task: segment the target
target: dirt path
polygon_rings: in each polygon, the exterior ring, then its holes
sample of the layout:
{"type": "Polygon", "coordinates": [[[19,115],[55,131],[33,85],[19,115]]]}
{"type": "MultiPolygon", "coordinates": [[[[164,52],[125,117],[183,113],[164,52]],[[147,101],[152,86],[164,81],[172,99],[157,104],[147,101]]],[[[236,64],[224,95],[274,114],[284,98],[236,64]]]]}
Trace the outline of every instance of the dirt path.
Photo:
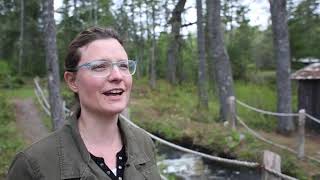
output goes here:
{"type": "Polygon", "coordinates": [[[15,108],[17,126],[22,133],[26,143],[30,144],[34,142],[47,135],[48,131],[41,120],[39,112],[32,99],[28,98],[29,99],[20,100],[22,99],[17,99],[13,101],[15,108]]]}

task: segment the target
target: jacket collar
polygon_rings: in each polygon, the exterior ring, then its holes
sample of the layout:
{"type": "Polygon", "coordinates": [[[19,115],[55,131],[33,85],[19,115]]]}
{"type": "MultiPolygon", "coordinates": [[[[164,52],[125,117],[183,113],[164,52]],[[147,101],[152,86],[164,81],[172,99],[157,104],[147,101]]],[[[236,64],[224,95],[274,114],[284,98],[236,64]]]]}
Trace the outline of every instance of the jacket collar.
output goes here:
{"type": "MultiPolygon", "coordinates": [[[[91,159],[90,154],[87,149],[80,135],[78,127],[78,120],[76,116],[77,113],[73,113],[73,115],[69,117],[64,126],[61,130],[63,134],[59,137],[60,145],[60,156],[61,178],[66,179],[79,177],[83,177],[89,170],[89,166],[94,166],[98,167],[91,159]]],[[[142,145],[139,143],[134,131],[136,131],[135,129],[119,116],[118,123],[125,147],[126,151],[126,154],[128,158],[127,165],[131,166],[131,165],[135,166],[137,165],[144,164],[149,161],[150,161],[150,157],[147,156],[142,145]]],[[[105,176],[104,172],[102,176],[105,176]]]]}
{"type": "Polygon", "coordinates": [[[123,139],[124,145],[125,143],[127,158],[128,156],[127,164],[133,165],[137,165],[146,163],[146,162],[150,161],[150,158],[146,153],[141,143],[140,144],[134,131],[137,131],[133,126],[129,124],[120,116],[119,117],[119,125],[122,136],[123,134],[123,139]]]}

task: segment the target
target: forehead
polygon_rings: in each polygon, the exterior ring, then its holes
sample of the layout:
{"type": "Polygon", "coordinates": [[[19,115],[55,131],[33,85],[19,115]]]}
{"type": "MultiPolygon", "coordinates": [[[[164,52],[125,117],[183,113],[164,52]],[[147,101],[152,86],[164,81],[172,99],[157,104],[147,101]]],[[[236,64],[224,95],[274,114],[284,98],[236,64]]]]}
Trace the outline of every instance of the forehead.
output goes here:
{"type": "Polygon", "coordinates": [[[109,39],[104,39],[96,40],[83,47],[79,48],[80,53],[81,55],[80,62],[82,62],[82,63],[100,59],[119,60],[123,60],[128,58],[125,50],[123,47],[116,39],[111,38],[109,39]]]}

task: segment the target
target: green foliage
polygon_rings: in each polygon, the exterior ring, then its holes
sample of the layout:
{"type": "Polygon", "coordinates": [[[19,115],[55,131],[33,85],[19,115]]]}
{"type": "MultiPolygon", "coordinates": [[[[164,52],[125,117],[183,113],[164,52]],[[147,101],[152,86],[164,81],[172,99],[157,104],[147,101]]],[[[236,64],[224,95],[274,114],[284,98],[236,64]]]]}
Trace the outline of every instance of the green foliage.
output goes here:
{"type": "Polygon", "coordinates": [[[253,60],[255,63],[255,67],[260,70],[271,70],[275,69],[276,65],[275,56],[274,57],[273,41],[271,27],[269,27],[269,28],[263,31],[257,31],[254,35],[255,38],[253,39],[251,53],[253,60]]]}
{"type": "Polygon", "coordinates": [[[7,99],[2,92],[1,90],[0,93],[0,100],[1,98],[0,105],[0,143],[0,160],[1,158],[0,165],[0,179],[4,177],[9,167],[9,165],[17,151],[21,149],[24,145],[22,139],[19,135],[15,126],[15,120],[14,116],[13,107],[9,104],[7,99]]]}
{"type": "Polygon", "coordinates": [[[230,136],[225,137],[224,141],[228,148],[232,151],[240,144],[240,133],[239,133],[235,131],[231,131],[231,132],[230,136]]]}
{"type": "MultiPolygon", "coordinates": [[[[247,104],[256,108],[274,112],[276,112],[276,95],[274,91],[264,85],[257,85],[249,83],[243,82],[238,82],[235,87],[236,97],[241,101],[247,104]]],[[[275,129],[277,124],[276,118],[273,116],[264,115],[260,113],[255,112],[239,105],[237,105],[237,111],[238,115],[248,123],[250,127],[252,127],[265,130],[270,131],[275,129]]]]}
{"type": "Polygon", "coordinates": [[[320,54],[319,50],[320,44],[320,35],[319,37],[320,29],[320,15],[319,11],[320,5],[319,1],[315,0],[304,0],[299,4],[293,12],[291,17],[289,20],[289,29],[290,35],[291,49],[292,55],[296,58],[312,57],[320,59],[320,54]]]}
{"type": "Polygon", "coordinates": [[[281,158],[281,169],[282,173],[283,173],[290,176],[295,177],[302,180],[307,180],[306,172],[303,171],[296,162],[297,162],[297,159],[293,157],[288,155],[289,154],[283,154],[281,158]]]}
{"type": "Polygon", "coordinates": [[[157,71],[159,78],[163,79],[166,78],[167,68],[167,61],[166,63],[167,57],[167,51],[169,39],[168,33],[164,32],[161,32],[157,42],[157,62],[156,60],[157,66],[157,71]]]}
{"type": "Polygon", "coordinates": [[[254,32],[254,28],[251,28],[248,24],[244,23],[239,26],[240,27],[230,32],[229,33],[229,40],[227,43],[227,47],[229,56],[232,63],[232,68],[235,79],[242,79],[247,76],[246,75],[247,66],[251,63],[252,63],[252,58],[251,53],[252,49],[251,45],[254,38],[255,37],[254,32]],[[253,36],[248,36],[248,34],[250,34],[253,36]]]}
{"type": "Polygon", "coordinates": [[[9,89],[21,87],[24,83],[24,80],[23,82],[22,78],[16,76],[12,76],[13,73],[12,72],[7,62],[2,60],[0,60],[0,88],[7,88],[9,89]]]}
{"type": "MultiPolygon", "coordinates": [[[[43,75],[46,69],[45,67],[44,54],[44,48],[42,36],[42,27],[39,22],[40,22],[40,1],[36,0],[27,0],[29,1],[24,1],[25,5],[24,30],[24,40],[21,46],[24,50],[23,49],[22,64],[22,74],[25,75],[43,75]]],[[[6,1],[6,3],[0,3],[0,7],[1,11],[0,18],[1,25],[0,30],[1,35],[0,40],[0,58],[4,59],[12,69],[15,74],[18,72],[18,55],[20,45],[19,41],[20,31],[20,1],[6,1]]]]}

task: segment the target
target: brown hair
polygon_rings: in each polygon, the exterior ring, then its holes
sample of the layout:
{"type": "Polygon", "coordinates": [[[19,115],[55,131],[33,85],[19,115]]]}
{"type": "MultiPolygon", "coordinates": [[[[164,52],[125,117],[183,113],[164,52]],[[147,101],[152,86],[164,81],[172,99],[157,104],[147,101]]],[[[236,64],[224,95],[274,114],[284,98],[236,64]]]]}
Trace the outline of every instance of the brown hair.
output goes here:
{"type": "Polygon", "coordinates": [[[67,53],[65,60],[65,68],[66,70],[71,69],[75,69],[80,61],[81,55],[79,48],[83,47],[96,40],[103,39],[108,39],[112,38],[117,40],[122,46],[124,44],[123,43],[119,36],[117,32],[111,28],[91,27],[79,33],[73,40],[69,45],[67,53]]]}
{"type": "MultiPolygon", "coordinates": [[[[120,38],[118,34],[114,29],[110,28],[95,27],[91,27],[79,33],[71,42],[68,47],[67,55],[66,55],[64,63],[65,68],[66,72],[76,68],[81,58],[81,53],[79,50],[79,48],[83,47],[96,40],[105,39],[116,39],[123,46],[123,42],[120,38]]],[[[76,112],[77,116],[79,116],[81,111],[79,103],[79,97],[77,93],[75,93],[75,99],[76,101],[74,107],[71,109],[76,112]]]]}

